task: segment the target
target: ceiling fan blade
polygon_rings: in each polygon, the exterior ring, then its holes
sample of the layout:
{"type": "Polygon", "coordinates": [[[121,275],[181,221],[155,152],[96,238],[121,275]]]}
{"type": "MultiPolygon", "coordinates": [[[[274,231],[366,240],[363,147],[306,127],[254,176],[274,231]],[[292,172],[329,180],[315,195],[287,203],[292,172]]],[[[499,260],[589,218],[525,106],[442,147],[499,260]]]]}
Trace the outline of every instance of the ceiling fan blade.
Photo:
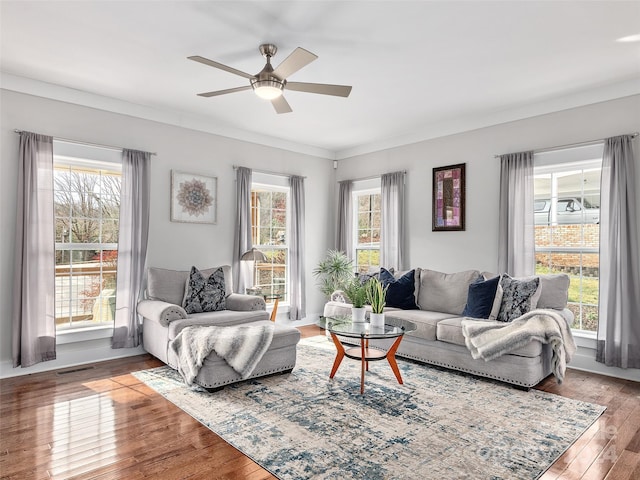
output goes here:
{"type": "Polygon", "coordinates": [[[352,86],[335,85],[299,82],[287,82],[284,89],[290,90],[311,93],[329,95],[344,97],[348,97],[352,89],[352,86]]]}
{"type": "Polygon", "coordinates": [[[274,75],[283,80],[318,58],[316,55],[302,48],[298,47],[286,58],[283,60],[273,72],[274,75]]]}
{"type": "Polygon", "coordinates": [[[284,97],[285,96],[280,96],[271,100],[271,102],[275,109],[278,114],[288,113],[292,112],[292,110],[290,106],[284,97]]]}
{"type": "Polygon", "coordinates": [[[210,97],[222,95],[241,91],[248,90],[252,89],[253,88],[249,85],[246,86],[238,87],[222,90],[202,93],[196,94],[199,96],[206,97],[210,97]]]}
{"type": "Polygon", "coordinates": [[[229,72],[249,79],[253,78],[255,76],[247,73],[228,66],[208,59],[200,56],[189,56],[188,59],[229,72]]]}

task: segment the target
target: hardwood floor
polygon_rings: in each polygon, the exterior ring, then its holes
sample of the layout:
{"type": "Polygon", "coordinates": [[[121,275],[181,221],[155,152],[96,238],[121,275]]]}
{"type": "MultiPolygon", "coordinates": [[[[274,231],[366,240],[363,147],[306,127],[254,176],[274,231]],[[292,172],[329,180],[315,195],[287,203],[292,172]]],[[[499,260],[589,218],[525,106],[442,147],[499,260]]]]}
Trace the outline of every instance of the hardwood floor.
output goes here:
{"type": "MultiPolygon", "coordinates": [[[[0,478],[5,479],[184,479],[188,478],[261,480],[275,478],[198,422],[132,376],[129,372],[163,365],[148,354],[79,367],[0,380],[0,478]]],[[[611,480],[640,479],[640,383],[570,370],[563,385],[557,385],[552,377],[537,388],[567,397],[607,405],[607,411],[543,476],[543,480],[558,479],[611,480]]],[[[301,327],[303,337],[323,333],[317,326],[301,327]]]]}

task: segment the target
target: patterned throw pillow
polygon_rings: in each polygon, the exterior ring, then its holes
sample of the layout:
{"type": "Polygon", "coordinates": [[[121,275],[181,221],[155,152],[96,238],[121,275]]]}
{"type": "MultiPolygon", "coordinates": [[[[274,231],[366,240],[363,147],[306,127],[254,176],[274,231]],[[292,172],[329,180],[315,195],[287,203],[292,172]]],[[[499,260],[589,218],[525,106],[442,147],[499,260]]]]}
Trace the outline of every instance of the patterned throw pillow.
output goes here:
{"type": "Polygon", "coordinates": [[[183,307],[188,314],[195,313],[218,311],[226,309],[225,294],[225,284],[224,273],[222,267],[218,268],[207,278],[193,265],[186,283],[185,296],[183,303],[183,307]]]}
{"type": "MultiPolygon", "coordinates": [[[[360,282],[363,285],[367,283],[371,278],[375,278],[380,279],[380,270],[371,270],[367,273],[360,273],[356,272],[356,276],[360,282]]],[[[393,276],[395,272],[393,267],[390,268],[386,270],[393,276]]]]}
{"type": "Polygon", "coordinates": [[[540,279],[537,277],[527,280],[517,280],[504,273],[500,281],[500,285],[503,293],[500,309],[497,317],[497,321],[510,322],[528,312],[536,306],[531,304],[533,299],[538,290],[540,279]]]}

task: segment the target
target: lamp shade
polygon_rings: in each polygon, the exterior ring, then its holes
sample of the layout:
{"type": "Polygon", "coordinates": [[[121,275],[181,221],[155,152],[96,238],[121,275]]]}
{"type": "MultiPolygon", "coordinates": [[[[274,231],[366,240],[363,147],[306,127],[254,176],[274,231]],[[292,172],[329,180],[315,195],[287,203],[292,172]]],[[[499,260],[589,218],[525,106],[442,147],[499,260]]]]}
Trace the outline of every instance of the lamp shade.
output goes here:
{"type": "Polygon", "coordinates": [[[240,260],[243,261],[266,262],[267,258],[264,253],[259,250],[255,248],[253,248],[246,252],[241,256],[240,260]]]}

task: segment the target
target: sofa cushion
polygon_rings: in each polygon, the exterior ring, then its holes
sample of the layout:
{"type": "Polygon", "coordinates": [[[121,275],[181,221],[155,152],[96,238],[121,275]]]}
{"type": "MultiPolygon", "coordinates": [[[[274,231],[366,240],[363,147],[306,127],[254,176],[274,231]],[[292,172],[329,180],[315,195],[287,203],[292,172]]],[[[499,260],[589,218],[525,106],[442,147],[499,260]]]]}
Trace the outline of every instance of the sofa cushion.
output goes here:
{"type": "Polygon", "coordinates": [[[235,325],[265,320],[269,320],[269,313],[263,310],[255,311],[239,311],[223,310],[221,311],[192,314],[186,319],[175,320],[170,323],[168,327],[170,340],[175,338],[182,329],[188,326],[201,326],[212,325],[216,326],[235,325]]]}
{"type": "Polygon", "coordinates": [[[412,322],[417,326],[416,330],[406,333],[408,335],[430,341],[436,341],[436,325],[441,321],[447,318],[451,318],[451,314],[419,310],[393,310],[387,311],[385,308],[385,317],[390,319],[407,320],[412,322]]]}
{"type": "MultiPolygon", "coordinates": [[[[182,305],[185,292],[185,285],[190,272],[188,271],[179,271],[153,267],[149,267],[147,273],[147,298],[151,300],[159,300],[178,305],[182,305]]],[[[233,293],[233,282],[230,266],[226,265],[220,267],[223,269],[225,282],[225,292],[227,296],[233,293]]],[[[202,274],[208,277],[217,267],[201,270],[202,274]]]]}
{"type": "Polygon", "coordinates": [[[475,270],[471,270],[449,274],[426,269],[422,269],[420,273],[420,283],[418,295],[418,305],[421,310],[449,313],[455,315],[461,315],[466,304],[469,285],[479,277],[479,271],[475,270]]]}
{"type": "MultiPolygon", "coordinates": [[[[437,340],[447,343],[464,346],[466,346],[464,336],[462,332],[461,322],[465,317],[456,317],[443,320],[437,323],[436,332],[437,340]]],[[[542,344],[538,341],[532,341],[526,345],[509,352],[509,354],[527,357],[536,357],[540,355],[542,351],[542,344]]]]}
{"type": "Polygon", "coordinates": [[[568,274],[543,274],[538,276],[540,279],[540,296],[537,302],[536,308],[547,308],[561,310],[566,307],[568,299],[568,292],[570,281],[568,274]]]}
{"type": "Polygon", "coordinates": [[[509,322],[536,308],[538,299],[541,293],[540,284],[540,279],[537,277],[533,277],[527,280],[518,280],[506,274],[501,276],[500,287],[502,290],[502,299],[497,321],[509,322]]]}
{"type": "Polygon", "coordinates": [[[469,285],[468,291],[467,302],[461,315],[474,318],[487,319],[491,318],[495,306],[497,310],[494,315],[494,319],[499,310],[500,302],[496,302],[496,298],[500,281],[500,276],[486,280],[481,276],[469,285]]]}
{"type": "Polygon", "coordinates": [[[193,265],[190,274],[186,282],[184,298],[182,304],[187,314],[206,312],[220,311],[226,309],[225,294],[225,286],[224,275],[222,267],[218,268],[208,276],[204,275],[193,265]]]}
{"type": "Polygon", "coordinates": [[[384,288],[387,287],[386,298],[386,306],[409,310],[418,308],[415,301],[415,270],[410,271],[396,279],[392,273],[381,267],[380,274],[380,280],[384,288]]]}

